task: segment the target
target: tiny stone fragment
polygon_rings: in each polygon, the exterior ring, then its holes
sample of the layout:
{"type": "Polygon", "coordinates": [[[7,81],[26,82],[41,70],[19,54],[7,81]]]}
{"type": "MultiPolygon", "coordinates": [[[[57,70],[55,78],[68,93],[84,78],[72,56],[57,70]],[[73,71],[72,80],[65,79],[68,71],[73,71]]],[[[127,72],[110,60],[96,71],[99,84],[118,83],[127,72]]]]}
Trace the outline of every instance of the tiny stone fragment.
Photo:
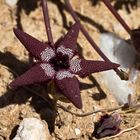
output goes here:
{"type": "Polygon", "coordinates": [[[47,124],[46,124],[40,120],[36,118],[25,118],[20,124],[20,125],[17,131],[17,134],[13,140],[51,140],[51,135],[50,137],[49,131],[47,127],[47,124]]]}
{"type": "Polygon", "coordinates": [[[12,7],[13,7],[17,4],[18,0],[5,0],[6,4],[7,4],[12,7]]]}
{"type": "Polygon", "coordinates": [[[80,129],[76,128],[75,129],[75,133],[77,136],[81,134],[81,133],[80,129]]]}

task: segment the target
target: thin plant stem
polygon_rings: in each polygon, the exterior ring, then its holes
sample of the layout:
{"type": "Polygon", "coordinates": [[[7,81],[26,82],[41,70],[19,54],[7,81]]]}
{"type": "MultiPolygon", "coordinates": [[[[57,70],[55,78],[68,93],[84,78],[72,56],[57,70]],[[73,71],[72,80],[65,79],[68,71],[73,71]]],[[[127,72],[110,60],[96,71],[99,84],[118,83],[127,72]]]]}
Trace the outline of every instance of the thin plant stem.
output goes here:
{"type": "Polygon", "coordinates": [[[127,23],[126,23],[120,15],[111,4],[109,0],[103,0],[103,2],[110,11],[116,18],[119,22],[124,28],[128,33],[130,35],[131,34],[131,30],[127,23]]]}
{"type": "Polygon", "coordinates": [[[98,110],[85,113],[80,113],[82,114],[74,112],[73,112],[68,109],[65,107],[57,103],[57,107],[69,113],[78,117],[85,117],[101,112],[102,113],[111,112],[121,109],[124,105],[112,108],[102,109],[100,109],[98,110]]]}
{"type": "MultiPolygon", "coordinates": [[[[112,108],[107,108],[101,109],[94,111],[87,112],[85,113],[80,113],[82,114],[79,113],[70,111],[70,110],[58,103],[57,102],[57,107],[69,113],[78,117],[86,117],[100,112],[103,113],[109,112],[107,113],[112,112],[122,109],[120,110],[124,109],[125,105],[125,104],[112,108]]],[[[130,110],[136,109],[140,107],[140,104],[136,104],[132,105],[129,107],[125,109],[130,111],[132,111],[130,110]]],[[[125,113],[126,115],[126,110],[125,113]]]]}
{"type": "Polygon", "coordinates": [[[48,10],[47,0],[42,0],[42,8],[44,17],[45,25],[46,30],[48,38],[48,42],[53,46],[54,44],[51,30],[50,22],[48,10]]]}
{"type": "Polygon", "coordinates": [[[113,136],[108,137],[107,139],[110,139],[115,138],[126,132],[128,132],[138,128],[140,125],[140,123],[139,123],[133,127],[128,128],[121,131],[119,131],[121,132],[113,136]]]}
{"type": "MultiPolygon", "coordinates": [[[[99,48],[92,38],[91,38],[89,34],[86,30],[82,24],[80,24],[80,28],[82,32],[86,38],[92,46],[102,58],[106,61],[111,62],[106,56],[99,48]]],[[[80,19],[79,21],[78,17],[74,11],[69,1],[70,0],[65,0],[65,3],[68,9],[68,10],[76,22],[80,22],[80,19]]],[[[122,71],[121,71],[118,69],[114,69],[114,70],[117,74],[122,80],[128,80],[128,77],[126,73],[122,71]]]]}

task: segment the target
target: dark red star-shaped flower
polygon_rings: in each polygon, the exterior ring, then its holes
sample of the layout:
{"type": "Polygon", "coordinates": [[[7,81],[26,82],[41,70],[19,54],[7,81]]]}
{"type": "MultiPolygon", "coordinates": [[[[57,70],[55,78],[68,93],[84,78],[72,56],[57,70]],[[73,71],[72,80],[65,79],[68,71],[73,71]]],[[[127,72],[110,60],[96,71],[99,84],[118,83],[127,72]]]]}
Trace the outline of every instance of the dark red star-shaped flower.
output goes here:
{"type": "Polygon", "coordinates": [[[26,48],[29,52],[37,61],[29,70],[19,77],[14,80],[10,85],[12,88],[16,88],[20,86],[22,86],[43,82],[47,82],[51,80],[53,80],[58,89],[78,108],[82,108],[82,103],[80,94],[79,85],[78,81],[75,75],[80,75],[78,76],[83,77],[87,76],[92,73],[97,72],[113,69],[117,68],[119,65],[114,63],[102,61],[95,61],[82,59],[76,56],[77,48],[76,43],[79,32],[79,22],[78,22],[73,25],[72,26],[68,32],[61,41],[52,46],[47,43],[45,43],[41,42],[28,34],[18,29],[14,29],[14,32],[17,37],[26,48]]]}

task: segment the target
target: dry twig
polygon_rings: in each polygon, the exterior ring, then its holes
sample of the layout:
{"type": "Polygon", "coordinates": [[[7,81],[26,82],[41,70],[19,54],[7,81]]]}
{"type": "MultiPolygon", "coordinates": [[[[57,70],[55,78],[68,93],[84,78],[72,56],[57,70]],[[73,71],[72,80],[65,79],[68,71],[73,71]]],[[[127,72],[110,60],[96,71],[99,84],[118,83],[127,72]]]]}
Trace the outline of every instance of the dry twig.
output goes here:
{"type": "Polygon", "coordinates": [[[140,126],[140,123],[139,123],[133,127],[128,128],[121,131],[119,131],[121,132],[116,135],[112,136],[111,136],[107,139],[111,139],[119,136],[124,133],[135,129],[140,126]]]}
{"type": "Polygon", "coordinates": [[[67,112],[78,117],[84,117],[92,115],[96,113],[102,112],[102,113],[115,111],[121,109],[123,106],[124,105],[116,107],[112,108],[105,109],[101,109],[94,111],[89,112],[80,114],[78,113],[73,112],[68,109],[65,107],[57,103],[57,107],[62,109],[67,112]]]}

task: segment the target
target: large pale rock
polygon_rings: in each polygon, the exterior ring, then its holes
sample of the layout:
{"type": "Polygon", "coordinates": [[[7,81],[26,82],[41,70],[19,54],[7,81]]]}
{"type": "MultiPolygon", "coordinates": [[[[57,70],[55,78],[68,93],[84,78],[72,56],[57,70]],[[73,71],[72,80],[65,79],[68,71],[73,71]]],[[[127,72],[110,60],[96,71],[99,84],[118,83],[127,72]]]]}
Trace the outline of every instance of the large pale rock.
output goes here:
{"type": "Polygon", "coordinates": [[[47,124],[38,119],[34,118],[25,118],[20,124],[20,125],[17,131],[17,134],[13,140],[51,140],[51,136],[50,136],[47,124]]]}
{"type": "Polygon", "coordinates": [[[136,52],[134,48],[134,47],[127,43],[127,42],[116,35],[112,33],[103,33],[105,34],[101,34],[100,42],[100,46],[102,50],[107,56],[112,61],[120,64],[121,66],[121,68],[129,68],[133,67],[135,62],[136,56],[136,52]]]}
{"type": "Polygon", "coordinates": [[[135,92],[133,88],[129,86],[134,82],[134,81],[137,77],[137,71],[134,67],[134,65],[136,57],[136,52],[133,47],[124,40],[114,34],[110,33],[105,33],[101,35],[100,41],[100,45],[101,49],[109,59],[113,62],[117,63],[121,65],[120,68],[124,70],[129,70],[130,72],[130,78],[128,81],[124,81],[119,78],[113,70],[104,72],[102,73],[104,78],[104,80],[111,92],[120,104],[124,104],[128,102],[128,95],[133,93],[135,92]]]}

